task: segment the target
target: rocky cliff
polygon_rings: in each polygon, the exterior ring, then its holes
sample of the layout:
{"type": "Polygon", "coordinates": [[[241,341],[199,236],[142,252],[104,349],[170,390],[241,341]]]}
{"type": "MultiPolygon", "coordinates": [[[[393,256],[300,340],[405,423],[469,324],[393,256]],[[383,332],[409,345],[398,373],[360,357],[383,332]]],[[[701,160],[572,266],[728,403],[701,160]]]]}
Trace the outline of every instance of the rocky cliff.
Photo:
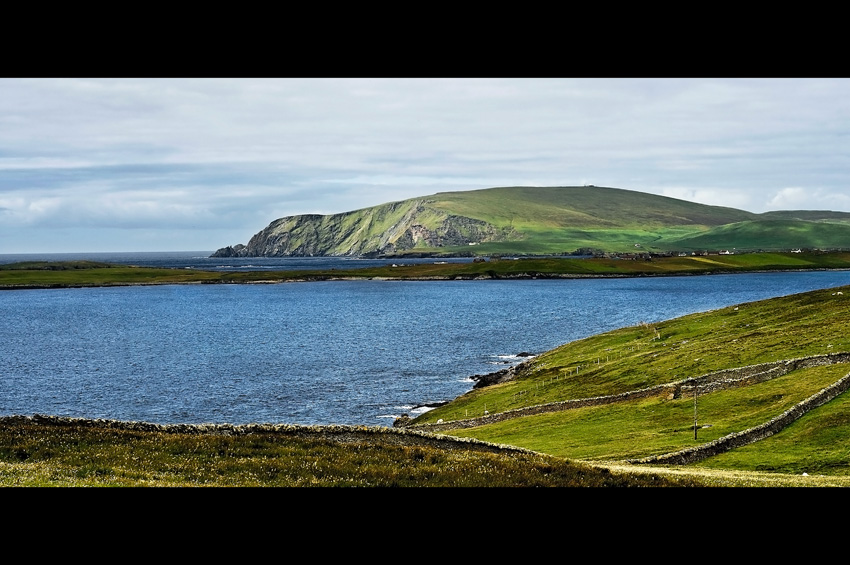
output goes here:
{"type": "Polygon", "coordinates": [[[484,221],[449,213],[431,206],[427,199],[412,199],[351,212],[329,215],[299,215],[280,218],[252,237],[246,245],[240,244],[219,249],[212,256],[217,257],[303,256],[355,256],[391,254],[420,248],[431,250],[442,247],[522,238],[513,228],[497,227],[484,221]]]}

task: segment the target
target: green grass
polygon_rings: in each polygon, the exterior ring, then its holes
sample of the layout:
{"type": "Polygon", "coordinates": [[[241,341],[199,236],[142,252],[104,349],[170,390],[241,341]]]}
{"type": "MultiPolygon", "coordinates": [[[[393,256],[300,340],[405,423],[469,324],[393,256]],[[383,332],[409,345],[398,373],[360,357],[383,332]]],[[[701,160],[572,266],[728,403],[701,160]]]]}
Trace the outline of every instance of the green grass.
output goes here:
{"type": "MultiPolygon", "coordinates": [[[[638,243],[641,250],[658,252],[732,249],[749,250],[787,250],[797,248],[846,249],[850,243],[850,213],[813,212],[761,215],[726,207],[711,206],[634,191],[602,187],[500,187],[473,191],[439,193],[427,198],[429,205],[443,211],[484,221],[501,228],[512,227],[520,237],[511,241],[484,243],[471,249],[479,254],[490,253],[561,254],[585,247],[612,252],[634,252],[638,243]]],[[[447,247],[440,250],[461,253],[471,248],[447,247]]]]}
{"type": "Polygon", "coordinates": [[[509,382],[471,391],[449,404],[423,414],[416,422],[434,422],[438,419],[453,420],[482,416],[485,410],[491,413],[558,401],[616,394],[680,380],[724,369],[780,360],[850,350],[850,287],[817,291],[745,304],[686,316],[672,320],[623,328],[566,344],[526,362],[519,378],[509,382]]]}
{"type": "Polygon", "coordinates": [[[772,437],[713,457],[705,461],[692,465],[697,468],[768,472],[775,473],[850,476],[850,395],[845,393],[827,404],[808,413],[788,427],[772,437]]]}
{"type": "Polygon", "coordinates": [[[847,248],[850,244],[850,223],[835,221],[811,221],[788,219],[781,220],[761,220],[740,222],[713,228],[703,233],[665,240],[663,245],[668,248],[689,250],[698,249],[736,249],[744,251],[777,250],[805,247],[825,249],[847,248]]]}
{"type": "Polygon", "coordinates": [[[716,225],[758,218],[755,214],[730,208],[710,206],[634,191],[603,187],[500,187],[480,190],[440,193],[428,198],[434,200],[434,206],[450,212],[486,221],[498,226],[513,225],[518,229],[534,227],[559,229],[568,226],[585,229],[665,227],[675,225],[716,225]]]}
{"type": "Polygon", "coordinates": [[[382,429],[333,427],[245,426],[193,431],[195,427],[181,425],[178,429],[150,426],[139,429],[133,424],[85,420],[0,418],[0,486],[209,486],[344,487],[472,487],[589,486],[593,487],[694,486],[700,482],[689,478],[666,479],[655,473],[617,473],[539,454],[382,429]]]}
{"type": "Polygon", "coordinates": [[[575,409],[564,412],[536,415],[468,429],[448,432],[459,437],[471,437],[485,441],[514,445],[565,458],[588,460],[621,460],[659,455],[699,445],[762,424],[829,385],[850,372],[850,364],[836,365],[800,370],[757,385],[711,393],[698,398],[698,423],[712,427],[698,429],[698,438],[694,440],[693,422],[694,410],[693,397],[685,395],[675,399],[660,397],[575,409]]]}
{"type": "Polygon", "coordinates": [[[103,286],[123,284],[159,284],[222,281],[226,275],[211,272],[183,269],[169,269],[96,264],[87,267],[65,268],[66,263],[60,262],[52,265],[57,268],[46,268],[41,266],[34,268],[22,267],[18,264],[0,266],[0,287],[53,286],[57,287],[72,286],[103,286]]]}

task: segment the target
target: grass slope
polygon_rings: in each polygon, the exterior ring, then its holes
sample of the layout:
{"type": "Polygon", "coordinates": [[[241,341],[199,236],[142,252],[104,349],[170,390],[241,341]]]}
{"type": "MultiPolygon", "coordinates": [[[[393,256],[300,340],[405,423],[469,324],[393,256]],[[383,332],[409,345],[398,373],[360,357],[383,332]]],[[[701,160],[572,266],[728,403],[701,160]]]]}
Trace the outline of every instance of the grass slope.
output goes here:
{"type": "Polygon", "coordinates": [[[485,426],[475,429],[454,431],[452,435],[515,445],[565,458],[587,460],[621,460],[642,458],[677,451],[706,443],[760,424],[807,398],[850,372],[850,365],[835,365],[797,371],[759,385],[708,394],[698,399],[699,424],[709,427],[698,429],[697,439],[694,439],[693,423],[694,407],[691,394],[673,399],[658,397],[624,402],[611,405],[580,408],[560,413],[541,414],[485,426]]]}
{"type": "MultiPolygon", "coordinates": [[[[660,322],[619,329],[564,345],[527,362],[515,380],[473,391],[416,419],[415,423],[457,420],[558,401],[617,394],[730,368],[850,350],[850,286],[760,301],[660,322]]],[[[850,364],[845,363],[799,370],[760,384],[709,393],[698,398],[699,423],[712,425],[699,431],[698,440],[693,439],[694,403],[689,393],[676,398],[662,396],[511,419],[467,429],[456,428],[448,433],[525,447],[563,457],[611,461],[648,456],[690,447],[761,424],[850,373],[850,364]]],[[[846,475],[850,469],[850,440],[834,426],[847,418],[841,408],[848,402],[846,393],[788,427],[780,435],[701,462],[699,468],[796,473],[803,471],[846,475]]]]}
{"type": "MultiPolygon", "coordinates": [[[[584,187],[502,187],[471,191],[440,193],[425,198],[427,205],[447,213],[481,220],[497,227],[514,229],[517,236],[508,241],[486,242],[472,250],[478,254],[494,253],[509,254],[549,254],[568,253],[584,248],[621,252],[634,250],[637,243],[649,250],[666,250],[665,241],[696,233],[727,223],[756,219],[757,215],[736,209],[704,205],[666,197],[615,188],[584,187]]],[[[470,247],[450,246],[431,250],[458,253],[470,252],[470,247]]]]}
{"type": "Polygon", "coordinates": [[[847,248],[850,244],[850,223],[836,222],[811,221],[792,219],[782,220],[763,220],[739,222],[714,228],[700,234],[669,240],[665,243],[673,248],[688,250],[703,249],[736,249],[740,251],[777,250],[796,248],[811,248],[826,249],[847,248]]]}
{"type": "Polygon", "coordinates": [[[461,192],[439,193],[430,198],[434,206],[452,213],[486,221],[498,226],[513,225],[518,229],[561,229],[567,227],[583,229],[641,229],[682,225],[698,225],[711,226],[753,219],[755,214],[731,208],[711,206],[645,193],[614,188],[581,186],[583,187],[503,187],[461,192]]]}
{"type": "Polygon", "coordinates": [[[773,436],[758,442],[713,457],[692,466],[698,468],[743,471],[751,470],[773,473],[850,476],[850,397],[846,393],[831,402],[808,413],[790,426],[773,436]]]}

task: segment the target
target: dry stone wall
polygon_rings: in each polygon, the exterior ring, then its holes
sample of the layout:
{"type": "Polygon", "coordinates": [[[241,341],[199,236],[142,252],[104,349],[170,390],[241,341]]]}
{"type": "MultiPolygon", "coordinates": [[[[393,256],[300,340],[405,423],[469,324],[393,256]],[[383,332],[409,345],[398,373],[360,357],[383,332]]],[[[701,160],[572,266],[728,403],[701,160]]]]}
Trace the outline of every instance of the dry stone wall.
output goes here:
{"type": "Polygon", "coordinates": [[[824,404],[850,388],[850,372],[838,381],[818,392],[765,424],[744,431],[731,434],[700,446],[662,455],[628,461],[632,463],[649,464],[682,465],[697,462],[709,457],[770,437],[801,417],[809,411],[824,404]]]}
{"type": "Polygon", "coordinates": [[[619,394],[563,401],[516,409],[469,419],[425,424],[411,424],[409,420],[396,420],[394,427],[408,427],[433,432],[437,432],[453,429],[464,429],[503,421],[515,418],[591,406],[597,406],[656,396],[671,396],[675,399],[687,390],[699,385],[701,393],[705,393],[759,383],[781,376],[798,369],[838,363],[850,363],[850,352],[841,352],[758,364],[722,370],[678,381],[619,394]]]}

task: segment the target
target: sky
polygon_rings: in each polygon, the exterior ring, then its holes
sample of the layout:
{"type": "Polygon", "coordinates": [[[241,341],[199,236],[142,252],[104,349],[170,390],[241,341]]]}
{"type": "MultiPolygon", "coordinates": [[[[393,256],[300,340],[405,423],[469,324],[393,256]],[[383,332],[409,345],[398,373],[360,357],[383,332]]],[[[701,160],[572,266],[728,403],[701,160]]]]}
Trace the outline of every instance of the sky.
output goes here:
{"type": "Polygon", "coordinates": [[[276,218],[305,213],[337,213],[439,192],[472,190],[501,186],[569,186],[589,184],[626,189],[757,212],[793,209],[850,211],[850,78],[96,78],[62,78],[0,78],[0,254],[159,251],[209,251],[247,241],[276,218]]]}

